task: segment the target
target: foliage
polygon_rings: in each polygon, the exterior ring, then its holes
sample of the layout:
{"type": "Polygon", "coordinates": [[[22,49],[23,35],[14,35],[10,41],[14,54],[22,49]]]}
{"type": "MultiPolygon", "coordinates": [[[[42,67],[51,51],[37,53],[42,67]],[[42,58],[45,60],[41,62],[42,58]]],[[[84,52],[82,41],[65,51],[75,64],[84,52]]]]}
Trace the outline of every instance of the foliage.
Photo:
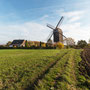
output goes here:
{"type": "Polygon", "coordinates": [[[7,41],[9,42],[5,45],[8,46],[13,42],[9,41],[7,41]]]}
{"type": "Polygon", "coordinates": [[[85,48],[83,47],[87,46],[87,42],[84,40],[80,40],[80,42],[79,40],[77,44],[79,48],[85,48]]]}
{"type": "Polygon", "coordinates": [[[42,47],[46,47],[46,44],[44,43],[43,42],[42,47]]]}
{"type": "Polygon", "coordinates": [[[64,48],[64,44],[63,44],[59,42],[57,44],[57,48],[61,49],[64,48]]]}
{"type": "Polygon", "coordinates": [[[25,46],[26,47],[28,47],[28,41],[26,39],[25,46]]]}
{"type": "Polygon", "coordinates": [[[75,45],[75,40],[73,38],[69,37],[65,39],[64,42],[66,42],[67,45],[71,46],[75,45]]]}
{"type": "Polygon", "coordinates": [[[40,40],[40,49],[42,46],[42,42],[40,40]]]}
{"type": "Polygon", "coordinates": [[[89,38],[88,44],[90,44],[90,40],[89,38]]]}

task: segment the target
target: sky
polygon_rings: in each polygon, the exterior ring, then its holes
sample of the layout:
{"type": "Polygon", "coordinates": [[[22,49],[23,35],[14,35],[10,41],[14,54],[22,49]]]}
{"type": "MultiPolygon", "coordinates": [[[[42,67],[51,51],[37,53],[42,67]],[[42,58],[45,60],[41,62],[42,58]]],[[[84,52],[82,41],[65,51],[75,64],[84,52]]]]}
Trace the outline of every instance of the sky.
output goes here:
{"type": "Polygon", "coordinates": [[[15,39],[22,39],[34,41],[46,41],[48,36],[52,30],[46,26],[47,24],[48,23],[54,26],[55,27],[62,16],[64,16],[64,19],[62,23],[59,28],[61,28],[63,32],[63,33],[66,37],[70,37],[74,39],[77,43],[78,40],[85,40],[88,42],[90,38],[90,4],[90,0],[0,0],[0,44],[4,44],[8,42],[8,41],[12,41],[15,39]]]}

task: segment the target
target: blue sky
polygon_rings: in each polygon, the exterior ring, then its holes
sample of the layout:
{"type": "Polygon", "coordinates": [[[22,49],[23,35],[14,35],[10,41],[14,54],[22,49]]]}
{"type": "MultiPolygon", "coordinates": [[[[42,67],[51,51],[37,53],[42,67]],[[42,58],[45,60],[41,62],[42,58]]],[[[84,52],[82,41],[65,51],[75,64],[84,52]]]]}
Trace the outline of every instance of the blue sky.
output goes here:
{"type": "Polygon", "coordinates": [[[90,18],[90,0],[0,0],[0,44],[5,44],[6,42],[11,41],[14,39],[24,39],[38,41],[46,41],[46,39],[51,31],[53,31],[46,27],[46,24],[49,23],[53,25],[54,26],[56,25],[62,15],[64,16],[64,20],[61,26],[60,27],[63,31],[64,35],[65,35],[68,37],[72,37],[77,43],[77,41],[82,39],[88,41],[90,38],[90,18]]]}

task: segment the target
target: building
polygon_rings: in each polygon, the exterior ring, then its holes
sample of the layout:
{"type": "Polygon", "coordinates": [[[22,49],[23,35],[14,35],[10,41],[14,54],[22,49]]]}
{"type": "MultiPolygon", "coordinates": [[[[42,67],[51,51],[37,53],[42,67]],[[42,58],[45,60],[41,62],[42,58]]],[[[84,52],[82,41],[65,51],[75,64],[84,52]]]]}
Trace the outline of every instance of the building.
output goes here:
{"type": "Polygon", "coordinates": [[[61,29],[57,28],[54,32],[54,42],[59,42],[63,43],[63,33],[61,29]]]}
{"type": "Polygon", "coordinates": [[[25,47],[25,42],[27,41],[23,40],[13,40],[13,42],[8,46],[11,47],[25,47]]]}

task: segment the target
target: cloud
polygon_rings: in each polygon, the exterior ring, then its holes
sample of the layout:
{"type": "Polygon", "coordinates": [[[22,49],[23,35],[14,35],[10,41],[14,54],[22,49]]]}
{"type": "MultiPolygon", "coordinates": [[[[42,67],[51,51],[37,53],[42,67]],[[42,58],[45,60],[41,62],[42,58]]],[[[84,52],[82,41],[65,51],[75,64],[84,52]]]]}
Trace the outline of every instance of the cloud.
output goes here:
{"type": "Polygon", "coordinates": [[[77,21],[82,17],[79,16],[77,16],[72,18],[68,21],[71,22],[77,21]]]}
{"type": "Polygon", "coordinates": [[[56,13],[61,16],[63,16],[68,19],[68,23],[76,22],[77,21],[81,19],[85,13],[85,11],[66,11],[63,9],[59,10],[56,10],[56,13]]]}
{"type": "Polygon", "coordinates": [[[67,12],[62,12],[62,16],[63,15],[67,17],[70,18],[74,16],[79,16],[85,13],[85,11],[71,11],[67,12]]]}
{"type": "Polygon", "coordinates": [[[73,11],[69,12],[65,12],[61,14],[63,15],[69,19],[69,22],[74,22],[80,20],[83,16],[85,12],[86,11],[73,11]]]}
{"type": "Polygon", "coordinates": [[[25,22],[25,23],[17,25],[16,24],[14,25],[0,26],[0,43],[4,44],[5,43],[8,41],[12,41],[14,39],[24,39],[38,41],[45,41],[49,34],[50,30],[45,26],[44,25],[33,22],[25,22]]]}
{"type": "Polygon", "coordinates": [[[62,31],[63,29],[64,35],[66,35],[68,37],[73,37],[71,38],[75,39],[76,43],[78,40],[86,40],[88,43],[88,41],[90,37],[89,32],[90,34],[90,27],[88,26],[84,27],[80,25],[82,24],[78,23],[74,23],[72,24],[66,24],[62,26],[62,31]]]}
{"type": "Polygon", "coordinates": [[[45,15],[41,17],[40,20],[44,20],[50,16],[47,15],[45,15]]]}

